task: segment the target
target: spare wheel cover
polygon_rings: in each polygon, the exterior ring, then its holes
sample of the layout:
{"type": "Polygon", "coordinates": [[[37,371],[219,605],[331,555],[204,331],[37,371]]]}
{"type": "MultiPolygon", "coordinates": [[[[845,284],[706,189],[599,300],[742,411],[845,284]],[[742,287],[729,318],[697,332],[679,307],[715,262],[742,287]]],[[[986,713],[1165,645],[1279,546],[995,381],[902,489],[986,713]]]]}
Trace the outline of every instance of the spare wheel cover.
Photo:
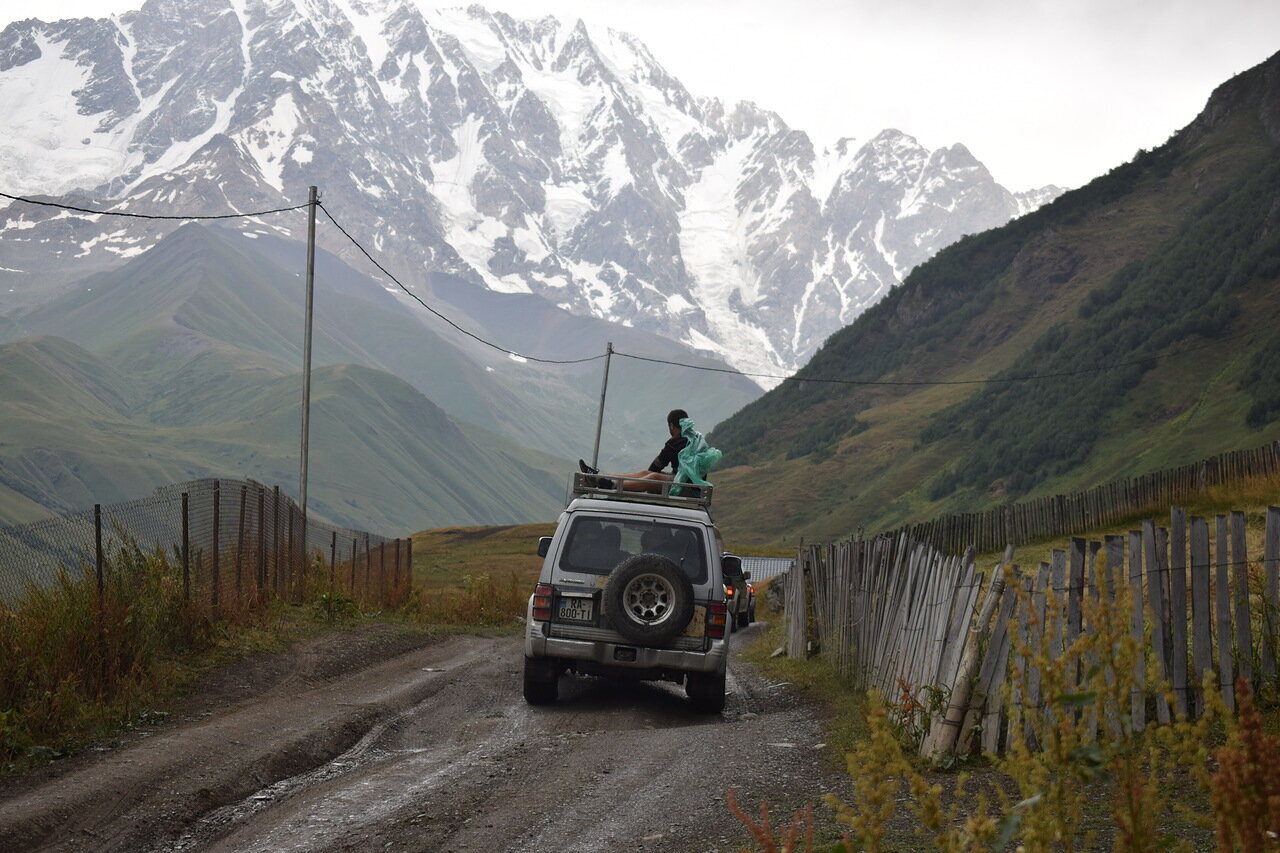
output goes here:
{"type": "Polygon", "coordinates": [[[661,555],[646,553],[627,558],[614,569],[605,585],[603,597],[604,609],[615,629],[626,638],[636,643],[664,643],[683,632],[693,615],[693,588],[689,579],[675,562],[661,555]]]}

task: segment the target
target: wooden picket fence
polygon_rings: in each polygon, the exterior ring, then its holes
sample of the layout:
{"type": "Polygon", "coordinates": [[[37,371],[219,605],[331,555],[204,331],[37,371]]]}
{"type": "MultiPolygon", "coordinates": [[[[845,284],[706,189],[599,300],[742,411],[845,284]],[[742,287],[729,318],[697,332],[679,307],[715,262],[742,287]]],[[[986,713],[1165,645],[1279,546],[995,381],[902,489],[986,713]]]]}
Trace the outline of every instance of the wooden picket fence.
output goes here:
{"type": "MultiPolygon", "coordinates": [[[[1265,513],[1262,559],[1249,558],[1245,512],[1236,511],[1209,518],[1191,517],[1175,506],[1166,529],[1149,519],[1138,529],[1096,541],[1073,537],[1067,550],[1057,550],[1033,573],[1017,574],[1023,595],[1010,586],[1002,592],[1003,603],[988,634],[987,655],[999,655],[990,681],[977,686],[976,691],[995,698],[1012,675],[1008,661],[1012,630],[1019,632],[1023,648],[1047,648],[1052,656],[1065,655],[1081,632],[1094,631],[1084,599],[1109,591],[1113,601],[1128,599],[1130,636],[1143,648],[1148,643],[1153,672],[1145,659],[1135,660],[1129,707],[1108,709],[1095,723],[1103,725],[1107,716],[1127,715],[1131,731],[1141,731],[1149,722],[1168,723],[1175,717],[1196,718],[1206,707],[1205,685],[1216,690],[1227,710],[1233,710],[1235,678],[1246,677],[1255,691],[1277,688],[1277,635],[1280,623],[1280,507],[1269,507],[1265,513]]],[[[1027,685],[1026,695],[1015,698],[1025,714],[1043,714],[1052,697],[1041,696],[1034,661],[1015,656],[1016,681],[1027,685]]],[[[1008,743],[1008,720],[1002,714],[983,725],[983,747],[997,753],[1008,743]]],[[[1066,661],[1068,669],[1082,675],[1099,660],[1066,661]]]]}
{"type": "Polygon", "coordinates": [[[786,583],[787,655],[797,657],[808,655],[810,611],[818,649],[846,676],[865,689],[876,689],[887,695],[896,692],[900,685],[920,686],[953,683],[983,575],[976,572],[972,549],[962,557],[949,556],[901,536],[802,548],[786,583]]]}
{"type": "MultiPolygon", "coordinates": [[[[1132,731],[1179,716],[1194,717],[1204,709],[1206,675],[1229,710],[1234,704],[1232,686],[1237,675],[1249,679],[1256,690],[1277,687],[1277,634],[1280,629],[1280,507],[1269,507],[1265,514],[1262,560],[1249,560],[1244,511],[1204,519],[1173,507],[1167,529],[1148,519],[1137,529],[1099,541],[1073,538],[1068,549],[1052,551],[1050,560],[1025,573],[1012,563],[1012,545],[986,585],[974,563],[972,546],[959,558],[901,535],[802,548],[786,583],[787,653],[795,657],[809,654],[813,645],[856,684],[894,701],[935,690],[949,697],[945,714],[933,720],[919,747],[926,757],[978,748],[994,754],[1004,750],[1010,736],[1004,687],[1015,684],[1013,699],[1024,720],[1047,711],[1055,698],[1042,695],[1035,659],[1019,655],[1016,649],[1048,649],[1051,660],[1066,655],[1082,632],[1095,631],[1085,597],[1129,602],[1129,631],[1141,646],[1149,641],[1154,672],[1136,660],[1129,708],[1091,712],[1094,725],[1116,724],[1117,714],[1127,714],[1132,731]],[[983,588],[983,606],[974,607],[983,588]]],[[[1059,661],[1081,677],[1101,662],[1088,659],[1059,661]]]]}
{"type": "Polygon", "coordinates": [[[1026,501],[998,506],[982,512],[953,514],[900,528],[883,534],[895,538],[901,535],[949,553],[961,553],[972,544],[981,554],[997,551],[1009,544],[1019,545],[1111,525],[1155,510],[1193,500],[1211,488],[1280,476],[1280,440],[1257,448],[1226,452],[1200,461],[1144,475],[1116,480],[1081,492],[1046,496],[1026,501]]]}

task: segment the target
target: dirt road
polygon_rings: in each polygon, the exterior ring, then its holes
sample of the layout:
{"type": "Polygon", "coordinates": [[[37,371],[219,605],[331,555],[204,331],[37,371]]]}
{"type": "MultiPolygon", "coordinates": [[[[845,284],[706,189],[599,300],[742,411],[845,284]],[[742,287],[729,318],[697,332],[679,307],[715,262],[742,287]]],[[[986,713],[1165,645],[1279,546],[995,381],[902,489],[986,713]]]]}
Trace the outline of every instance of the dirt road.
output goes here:
{"type": "MultiPolygon", "coordinates": [[[[846,793],[849,780],[821,758],[822,729],[818,710],[736,658],[732,662],[725,714],[711,718],[691,711],[680,688],[662,684],[622,684],[586,677],[565,677],[558,704],[527,707],[520,694],[521,650],[518,638],[461,637],[431,642],[366,633],[306,642],[294,653],[221,672],[169,723],[0,785],[0,847],[6,850],[113,851],[602,851],[609,850],[690,851],[741,849],[749,837],[723,803],[731,785],[749,807],[767,798],[779,816],[828,791],[846,793]]],[[[759,626],[738,634],[739,648],[759,626]]]]}

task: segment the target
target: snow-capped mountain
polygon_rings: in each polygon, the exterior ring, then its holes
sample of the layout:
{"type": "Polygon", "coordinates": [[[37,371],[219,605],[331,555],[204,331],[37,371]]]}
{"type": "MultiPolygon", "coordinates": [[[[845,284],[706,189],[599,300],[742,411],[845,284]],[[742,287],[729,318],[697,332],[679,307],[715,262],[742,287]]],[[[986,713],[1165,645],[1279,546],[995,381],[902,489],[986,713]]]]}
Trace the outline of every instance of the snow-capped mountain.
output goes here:
{"type": "MultiPolygon", "coordinates": [[[[300,203],[315,183],[330,211],[404,280],[428,293],[431,272],[450,272],[492,290],[534,292],[565,308],[652,331],[721,355],[746,372],[789,372],[919,263],[962,235],[988,229],[1054,198],[1057,188],[1011,194],[961,145],[929,152],[907,134],[888,129],[862,146],[847,139],[824,151],[768,110],[693,96],[633,36],[555,19],[521,20],[479,7],[426,11],[410,0],[148,0],[140,10],[109,19],[12,23],[0,33],[0,106],[9,128],[0,145],[0,190],[158,213],[247,211],[300,203]]],[[[60,270],[100,268],[145,250],[176,223],[86,219],[15,202],[0,210],[0,288],[15,304],[39,301],[60,270]]],[[[277,215],[260,224],[301,235],[301,217],[277,215]]]]}

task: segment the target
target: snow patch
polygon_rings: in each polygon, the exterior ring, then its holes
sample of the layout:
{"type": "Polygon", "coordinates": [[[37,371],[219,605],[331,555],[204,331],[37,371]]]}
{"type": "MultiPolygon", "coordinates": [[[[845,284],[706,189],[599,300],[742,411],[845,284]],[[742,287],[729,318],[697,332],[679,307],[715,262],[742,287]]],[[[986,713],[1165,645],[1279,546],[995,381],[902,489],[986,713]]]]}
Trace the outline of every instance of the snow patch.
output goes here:
{"type": "Polygon", "coordinates": [[[473,7],[424,10],[424,18],[431,27],[448,33],[457,38],[462,48],[474,65],[483,72],[490,73],[507,59],[507,49],[501,37],[490,24],[487,12],[472,13],[473,7]]]}
{"type": "Polygon", "coordinates": [[[74,93],[90,83],[90,69],[65,56],[62,46],[41,33],[35,35],[39,58],[0,73],[0,115],[5,116],[6,132],[0,140],[0,174],[5,175],[8,191],[20,194],[41,192],[56,195],[76,189],[99,185],[136,165],[142,155],[128,151],[142,112],[104,132],[98,130],[105,113],[82,114],[74,93]]]}
{"type": "Polygon", "coordinates": [[[585,194],[585,185],[577,183],[558,185],[552,184],[545,186],[545,216],[555,233],[562,238],[570,234],[581,220],[592,211],[593,206],[585,194]]]}
{"type": "MultiPolygon", "coordinates": [[[[250,154],[267,183],[283,194],[284,190],[283,171],[289,148],[301,123],[301,116],[291,91],[278,96],[267,115],[249,129],[239,134],[242,147],[250,154]]],[[[300,163],[310,162],[310,152],[306,151],[304,159],[299,159],[299,153],[306,150],[299,148],[293,152],[292,159],[300,163]]]]}
{"type": "Polygon", "coordinates": [[[333,0],[334,4],[340,9],[351,24],[355,35],[363,42],[368,56],[375,70],[380,68],[390,52],[390,46],[384,34],[382,23],[372,12],[378,9],[376,5],[362,3],[358,5],[348,0],[333,0]]]}
{"type": "Polygon", "coordinates": [[[508,229],[500,221],[481,214],[476,208],[471,189],[472,184],[480,170],[487,165],[483,152],[483,120],[476,116],[469,116],[453,133],[457,154],[449,161],[434,161],[429,164],[435,179],[429,187],[441,204],[445,222],[445,237],[462,258],[483,277],[489,288],[503,292],[530,292],[528,284],[512,276],[498,277],[491,272],[488,265],[493,255],[493,245],[497,239],[508,235],[508,229]]]}
{"type": "Polygon", "coordinates": [[[815,158],[812,178],[809,185],[812,193],[817,200],[824,205],[829,199],[838,181],[854,167],[858,157],[858,150],[853,144],[853,139],[842,140],[833,148],[825,150],[815,158]]]}
{"type": "Polygon", "coordinates": [[[696,308],[696,306],[681,294],[671,294],[666,297],[666,304],[667,310],[673,313],[682,313],[696,308]]]}
{"type": "Polygon", "coordinates": [[[632,183],[633,177],[629,168],[624,147],[620,142],[609,149],[607,153],[601,168],[601,177],[605,191],[615,195],[623,188],[632,183]]]}

